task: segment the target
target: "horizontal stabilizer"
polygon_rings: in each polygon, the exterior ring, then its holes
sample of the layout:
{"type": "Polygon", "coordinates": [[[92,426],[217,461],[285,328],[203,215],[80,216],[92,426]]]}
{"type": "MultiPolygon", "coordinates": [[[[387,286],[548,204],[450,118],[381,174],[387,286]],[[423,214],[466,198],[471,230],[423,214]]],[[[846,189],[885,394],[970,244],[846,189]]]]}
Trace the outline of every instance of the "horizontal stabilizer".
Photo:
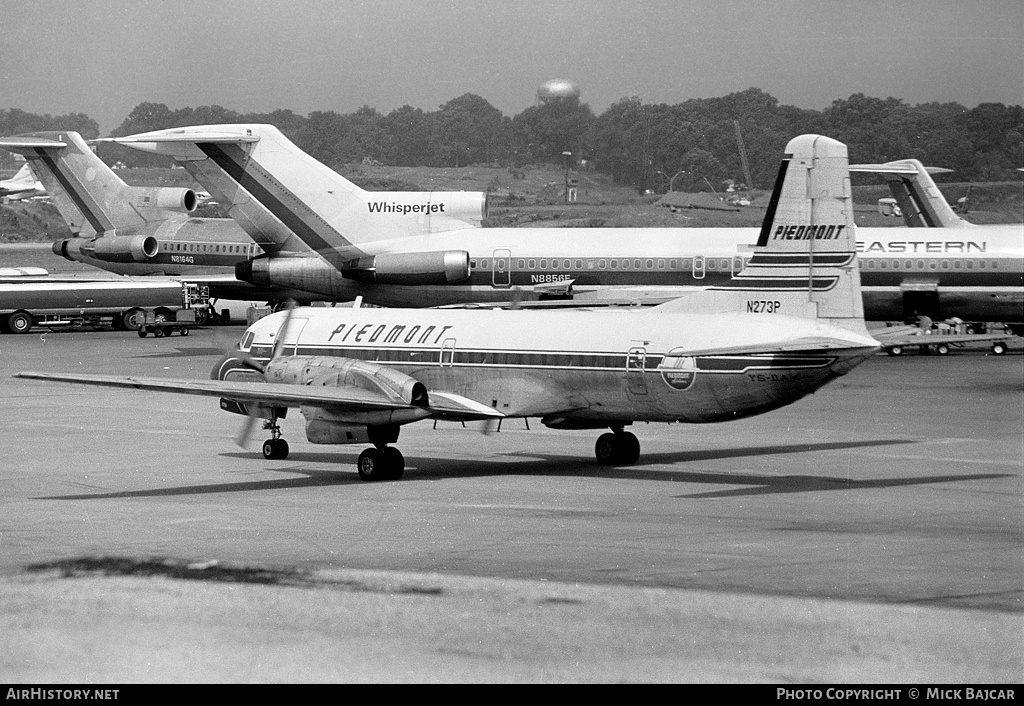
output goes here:
{"type": "Polygon", "coordinates": [[[0,138],[0,147],[7,150],[18,153],[23,153],[23,150],[27,150],[32,151],[40,149],[59,149],[67,147],[67,143],[55,140],[26,135],[27,136],[15,136],[0,138]]]}
{"type": "Polygon", "coordinates": [[[891,174],[906,174],[915,175],[920,173],[922,169],[929,174],[953,173],[952,169],[937,167],[925,167],[915,160],[900,160],[888,163],[872,164],[850,165],[848,169],[852,172],[870,173],[891,174]]]}

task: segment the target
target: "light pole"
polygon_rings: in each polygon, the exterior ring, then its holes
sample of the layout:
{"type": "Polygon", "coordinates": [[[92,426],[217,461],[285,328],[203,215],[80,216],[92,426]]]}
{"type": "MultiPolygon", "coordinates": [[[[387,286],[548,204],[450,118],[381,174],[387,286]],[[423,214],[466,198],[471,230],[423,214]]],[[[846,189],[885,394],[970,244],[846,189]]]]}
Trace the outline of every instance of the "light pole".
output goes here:
{"type": "Polygon", "coordinates": [[[571,151],[563,151],[562,154],[564,158],[565,168],[565,176],[564,195],[565,203],[568,204],[569,200],[569,160],[572,154],[571,151]]]}
{"type": "Polygon", "coordinates": [[[683,174],[688,174],[687,170],[679,170],[676,174],[671,177],[669,184],[669,191],[675,191],[673,186],[675,179],[679,176],[683,174]]]}

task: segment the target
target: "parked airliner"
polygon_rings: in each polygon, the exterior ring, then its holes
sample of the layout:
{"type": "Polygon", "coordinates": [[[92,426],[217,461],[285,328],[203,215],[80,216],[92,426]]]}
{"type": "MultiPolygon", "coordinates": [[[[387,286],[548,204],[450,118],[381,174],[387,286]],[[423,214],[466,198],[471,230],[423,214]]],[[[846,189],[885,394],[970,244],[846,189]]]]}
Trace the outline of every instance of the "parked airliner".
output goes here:
{"type": "MultiPolygon", "coordinates": [[[[665,302],[695,288],[721,284],[745,268],[757,238],[756,228],[591,228],[493,228],[413,233],[370,229],[368,204],[347,198],[338,184],[340,176],[298,148],[272,125],[241,124],[184,127],[110,139],[132,147],[174,157],[222,203],[233,204],[232,213],[251,235],[279,240],[300,239],[311,251],[298,257],[261,256],[237,265],[238,278],[261,286],[276,284],[320,293],[325,298],[342,302],[361,295],[366,302],[388,306],[434,306],[476,302],[554,299],[580,304],[665,302]]],[[[1004,227],[859,228],[866,314],[870,320],[915,320],[918,316],[1012,323],[1024,323],[1024,224],[1004,227]]],[[[921,202],[921,225],[946,226],[927,197],[938,189],[920,189],[920,183],[934,184],[924,169],[912,179],[907,170],[895,177],[905,182],[904,189],[921,202]]],[[[866,170],[898,172],[897,166],[861,165],[866,170]]]]}
{"type": "MultiPolygon", "coordinates": [[[[232,218],[195,218],[195,209],[209,194],[185,188],[129,186],[95,154],[79,133],[47,131],[0,138],[0,148],[24,155],[37,171],[74,237],[53,243],[55,254],[118,274],[135,276],[160,275],[186,278],[191,282],[209,285],[214,298],[312,301],[324,298],[318,293],[267,283],[256,285],[235,279],[235,266],[259,256],[292,257],[311,253],[307,245],[297,238],[269,239],[257,228],[251,236],[232,218]]],[[[479,192],[366,192],[339,176],[338,188],[345,187],[349,199],[364,200],[382,211],[376,218],[378,227],[391,229],[399,225],[418,229],[419,218],[411,213],[425,202],[437,213],[428,225],[435,231],[479,226],[486,214],[486,194],[479,192]]]]}
{"type": "Polygon", "coordinates": [[[763,413],[794,402],[847,372],[879,350],[864,326],[846,145],[819,135],[803,135],[789,142],[765,221],[745,269],[737,277],[658,306],[565,310],[302,308],[274,313],[246,329],[239,351],[220,360],[207,381],[20,372],[18,377],[219,397],[222,409],[263,419],[271,435],[262,446],[267,459],[285,458],[289,451],[278,424],[289,407],[300,409],[309,441],[318,444],[371,443],[359,456],[356,470],[365,481],[401,478],[406,460],[395,446],[402,425],[421,420],[468,421],[535,417],[553,429],[610,429],[596,440],[595,455],[601,464],[632,464],[640,458],[640,441],[625,428],[635,422],[721,422],[763,413]]]}

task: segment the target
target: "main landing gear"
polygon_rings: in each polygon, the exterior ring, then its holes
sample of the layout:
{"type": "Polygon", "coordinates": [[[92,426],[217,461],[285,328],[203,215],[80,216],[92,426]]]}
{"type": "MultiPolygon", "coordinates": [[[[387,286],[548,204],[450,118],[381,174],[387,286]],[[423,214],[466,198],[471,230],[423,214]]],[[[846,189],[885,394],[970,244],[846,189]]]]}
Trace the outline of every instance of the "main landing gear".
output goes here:
{"type": "Polygon", "coordinates": [[[360,455],[357,462],[358,473],[361,479],[365,481],[392,480],[399,480],[404,475],[404,457],[397,448],[389,446],[381,446],[364,450],[360,455]]]}
{"type": "Polygon", "coordinates": [[[272,438],[267,440],[263,443],[262,450],[263,455],[266,459],[271,460],[286,459],[289,453],[289,446],[286,440],[282,439],[280,428],[277,423],[277,417],[275,414],[273,420],[267,420],[264,424],[264,429],[268,430],[272,433],[272,438]]]}
{"type": "Polygon", "coordinates": [[[400,429],[398,425],[367,427],[369,441],[375,446],[362,452],[357,460],[357,468],[360,478],[365,481],[394,480],[400,479],[404,473],[404,458],[398,449],[387,445],[397,442],[400,429]]]}
{"type": "Polygon", "coordinates": [[[602,434],[598,439],[595,445],[595,454],[598,462],[603,465],[630,465],[636,463],[640,454],[640,446],[637,437],[630,432],[626,432],[620,427],[613,427],[611,433],[602,434]]]}

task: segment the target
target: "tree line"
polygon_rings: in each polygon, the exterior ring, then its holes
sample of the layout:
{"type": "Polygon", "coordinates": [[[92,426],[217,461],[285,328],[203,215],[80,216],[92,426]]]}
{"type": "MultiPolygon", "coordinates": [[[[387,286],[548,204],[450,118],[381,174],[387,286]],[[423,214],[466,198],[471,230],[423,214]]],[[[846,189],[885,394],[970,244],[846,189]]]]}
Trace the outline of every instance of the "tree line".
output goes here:
{"type": "MultiPolygon", "coordinates": [[[[187,125],[227,123],[268,123],[276,126],[302,149],[332,168],[365,160],[396,166],[459,167],[478,164],[518,167],[543,163],[598,170],[639,189],[696,191],[719,187],[724,181],[751,182],[747,187],[770,189],[784,145],[795,135],[814,132],[847,143],[852,163],[873,163],[913,157],[928,165],[952,169],[955,181],[1000,181],[1021,179],[1018,167],[1024,166],[1024,108],[988,102],[969,109],[955,102],[909,105],[899,98],[873,98],[860,93],[835,101],[823,111],[786,106],[761,89],[753,88],[721,97],[693,99],[677,104],[644,104],[637,97],[622,98],[598,116],[576,97],[553,99],[527,108],[513,117],[506,116],[482,97],[467,93],[430,111],[404,106],[384,115],[368,105],[348,114],[318,110],[303,116],[282,108],[269,113],[242,113],[214,105],[172,110],[163,104],[144,102],[135,107],[111,137],[187,125]],[[747,156],[745,168],[739,147],[741,138],[747,156]]],[[[74,129],[89,139],[99,136],[97,123],[86,115],[38,116],[15,109],[0,111],[0,134],[9,135],[35,130],[74,129]]],[[[167,159],[114,145],[103,145],[103,158],[133,166],[167,165],[167,159]]]]}

